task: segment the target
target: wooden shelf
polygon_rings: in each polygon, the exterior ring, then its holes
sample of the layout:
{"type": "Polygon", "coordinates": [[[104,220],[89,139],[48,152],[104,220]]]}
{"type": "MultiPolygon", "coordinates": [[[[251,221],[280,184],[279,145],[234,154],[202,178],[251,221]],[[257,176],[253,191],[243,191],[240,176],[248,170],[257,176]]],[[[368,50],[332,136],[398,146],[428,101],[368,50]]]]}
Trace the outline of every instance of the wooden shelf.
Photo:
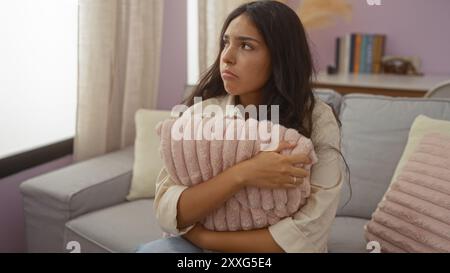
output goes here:
{"type": "Polygon", "coordinates": [[[325,73],[319,73],[313,83],[315,88],[328,88],[333,89],[341,94],[358,93],[372,94],[399,97],[422,97],[429,90],[438,84],[442,82],[450,80],[450,76],[408,76],[381,74],[344,74],[328,75],[325,73]]]}

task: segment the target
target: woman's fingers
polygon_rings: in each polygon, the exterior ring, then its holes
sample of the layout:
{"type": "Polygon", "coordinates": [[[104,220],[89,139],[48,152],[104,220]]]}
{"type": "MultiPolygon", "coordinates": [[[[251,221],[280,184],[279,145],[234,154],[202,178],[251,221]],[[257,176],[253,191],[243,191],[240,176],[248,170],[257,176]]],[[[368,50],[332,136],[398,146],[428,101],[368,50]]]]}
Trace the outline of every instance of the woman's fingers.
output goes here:
{"type": "Polygon", "coordinates": [[[272,151],[275,152],[280,153],[282,151],[286,149],[293,148],[297,145],[296,144],[292,144],[286,141],[280,141],[280,142],[276,150],[272,151]]]}
{"type": "Polygon", "coordinates": [[[297,180],[308,176],[309,174],[309,172],[302,168],[298,168],[293,166],[290,169],[289,167],[289,172],[294,178],[294,176],[297,177],[297,180]]]}
{"type": "Polygon", "coordinates": [[[266,187],[271,189],[284,188],[295,188],[299,186],[303,181],[303,179],[298,177],[296,183],[293,183],[293,178],[290,178],[289,181],[283,181],[281,184],[280,181],[277,181],[277,183],[268,184],[262,187],[266,187]]]}
{"type": "Polygon", "coordinates": [[[292,164],[296,164],[300,163],[307,164],[311,164],[312,162],[309,156],[305,154],[295,154],[293,155],[286,155],[287,160],[292,164]]]}
{"type": "Polygon", "coordinates": [[[283,188],[293,188],[297,187],[303,183],[303,176],[301,177],[288,175],[279,178],[273,181],[266,184],[260,184],[260,186],[269,188],[274,189],[282,187],[283,188]]]}
{"type": "Polygon", "coordinates": [[[297,185],[292,184],[286,183],[288,184],[285,184],[281,187],[290,188],[295,188],[299,186],[297,185]]]}
{"type": "Polygon", "coordinates": [[[285,179],[284,178],[284,183],[282,183],[282,186],[285,186],[289,188],[297,187],[303,183],[303,179],[302,177],[290,176],[285,179]]]}

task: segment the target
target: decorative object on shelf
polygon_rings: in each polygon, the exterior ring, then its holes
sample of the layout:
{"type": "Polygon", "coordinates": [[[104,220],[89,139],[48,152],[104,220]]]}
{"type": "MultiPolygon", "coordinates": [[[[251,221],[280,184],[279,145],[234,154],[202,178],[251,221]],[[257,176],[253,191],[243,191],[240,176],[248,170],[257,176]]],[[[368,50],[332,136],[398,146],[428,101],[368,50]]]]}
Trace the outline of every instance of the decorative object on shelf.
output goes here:
{"type": "MultiPolygon", "coordinates": [[[[349,22],[352,17],[352,5],[346,0],[302,0],[299,6],[295,10],[302,22],[305,28],[309,29],[316,28],[323,28],[328,27],[334,24],[334,19],[338,17],[342,17],[349,22]]],[[[286,4],[288,0],[278,0],[278,1],[286,4]]]]}
{"type": "Polygon", "coordinates": [[[391,56],[385,56],[382,60],[382,72],[386,74],[409,75],[421,76],[424,74],[419,72],[420,66],[420,61],[418,57],[411,57],[391,56]]]}

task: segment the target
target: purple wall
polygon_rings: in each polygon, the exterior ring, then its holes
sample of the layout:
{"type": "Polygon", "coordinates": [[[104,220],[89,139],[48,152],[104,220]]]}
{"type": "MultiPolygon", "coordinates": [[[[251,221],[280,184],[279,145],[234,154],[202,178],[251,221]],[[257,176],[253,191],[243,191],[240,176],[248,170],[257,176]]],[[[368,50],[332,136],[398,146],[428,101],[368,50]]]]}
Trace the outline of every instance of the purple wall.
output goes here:
{"type": "Polygon", "coordinates": [[[0,180],[0,253],[9,252],[25,252],[26,248],[25,233],[22,197],[19,190],[19,185],[24,181],[28,179],[63,167],[69,165],[73,162],[73,157],[69,155],[53,161],[30,169],[14,175],[1,179],[0,180]]]}
{"type": "Polygon", "coordinates": [[[385,33],[387,36],[386,55],[419,56],[422,62],[422,70],[425,74],[450,75],[450,33],[447,28],[450,24],[450,0],[382,0],[382,6],[370,6],[363,0],[348,0],[353,6],[353,20],[349,23],[339,18],[336,25],[326,29],[318,29],[309,31],[319,70],[324,70],[328,64],[334,64],[334,54],[335,38],[351,32],[385,33]]]}
{"type": "Polygon", "coordinates": [[[159,85],[159,92],[157,108],[163,110],[170,110],[176,104],[180,103],[181,101],[187,79],[187,5],[186,1],[172,0],[164,0],[163,39],[161,55],[160,80],[159,85]]]}

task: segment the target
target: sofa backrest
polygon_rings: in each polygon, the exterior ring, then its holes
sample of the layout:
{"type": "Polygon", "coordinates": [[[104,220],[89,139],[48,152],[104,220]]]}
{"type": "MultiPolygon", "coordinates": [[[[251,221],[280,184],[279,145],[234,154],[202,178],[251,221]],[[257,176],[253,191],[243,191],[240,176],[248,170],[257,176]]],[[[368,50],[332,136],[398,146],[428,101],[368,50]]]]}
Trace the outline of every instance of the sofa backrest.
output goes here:
{"type": "MultiPolygon", "coordinates": [[[[332,89],[322,88],[315,88],[314,90],[314,94],[320,99],[332,107],[336,114],[337,116],[339,113],[342,97],[342,95],[332,89]]],[[[197,85],[185,85],[184,93],[183,95],[183,99],[187,98],[187,97],[193,90],[196,86],[197,85]]]]}
{"type": "Polygon", "coordinates": [[[342,205],[349,199],[349,188],[347,182],[343,187],[340,206],[337,215],[359,217],[369,219],[388,187],[398,162],[400,159],[406,144],[410,128],[414,120],[418,115],[423,114],[432,118],[450,120],[450,99],[398,98],[381,96],[356,94],[343,96],[340,112],[340,119],[342,123],[342,151],[350,169],[350,181],[352,189],[352,197],[348,204],[342,209],[342,205]]]}
{"type": "Polygon", "coordinates": [[[320,99],[332,107],[336,114],[337,115],[339,115],[340,108],[342,99],[342,95],[341,95],[337,92],[331,89],[320,88],[316,88],[315,90],[314,88],[314,94],[320,99]]]}

